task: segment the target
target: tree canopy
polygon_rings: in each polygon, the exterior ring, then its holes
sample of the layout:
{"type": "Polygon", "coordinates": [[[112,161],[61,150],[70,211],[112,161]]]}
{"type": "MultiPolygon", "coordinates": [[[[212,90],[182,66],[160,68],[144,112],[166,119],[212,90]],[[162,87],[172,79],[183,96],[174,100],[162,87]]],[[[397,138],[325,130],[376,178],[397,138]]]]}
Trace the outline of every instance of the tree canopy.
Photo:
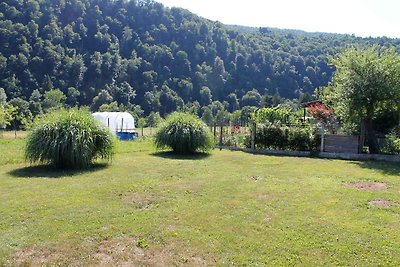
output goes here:
{"type": "Polygon", "coordinates": [[[370,153],[379,153],[379,148],[374,134],[373,119],[379,111],[388,111],[392,109],[396,110],[400,108],[400,55],[393,49],[384,49],[376,46],[368,49],[361,49],[351,48],[339,54],[331,59],[332,64],[336,67],[336,71],[331,82],[328,87],[324,89],[325,98],[334,108],[336,115],[337,113],[346,125],[358,125],[362,124],[366,128],[370,153]]]}
{"type": "Polygon", "coordinates": [[[162,115],[197,102],[202,107],[219,100],[231,112],[240,108],[278,102],[283,98],[303,98],[312,94],[315,88],[327,85],[335,69],[328,62],[327,55],[333,55],[350,44],[365,47],[375,44],[399,47],[400,39],[378,38],[360,38],[349,35],[328,34],[263,28],[234,27],[207,20],[180,8],[166,8],[161,4],[151,0],[118,1],[114,0],[4,0],[0,5],[0,87],[4,88],[9,99],[18,98],[30,102],[31,114],[40,114],[48,105],[89,106],[93,109],[118,107],[147,115],[156,111],[162,115]],[[41,108],[37,104],[47,98],[47,102],[41,108]]]}

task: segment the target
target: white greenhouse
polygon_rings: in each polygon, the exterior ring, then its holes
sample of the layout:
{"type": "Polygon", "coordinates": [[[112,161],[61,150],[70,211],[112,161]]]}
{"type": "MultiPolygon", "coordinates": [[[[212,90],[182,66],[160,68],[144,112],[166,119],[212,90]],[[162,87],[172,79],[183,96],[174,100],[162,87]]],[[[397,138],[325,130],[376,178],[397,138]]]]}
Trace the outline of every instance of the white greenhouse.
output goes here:
{"type": "Polygon", "coordinates": [[[92,114],[94,118],[106,126],[115,134],[121,139],[125,140],[128,139],[132,139],[138,136],[135,127],[135,120],[131,114],[127,112],[97,112],[92,114]]]}

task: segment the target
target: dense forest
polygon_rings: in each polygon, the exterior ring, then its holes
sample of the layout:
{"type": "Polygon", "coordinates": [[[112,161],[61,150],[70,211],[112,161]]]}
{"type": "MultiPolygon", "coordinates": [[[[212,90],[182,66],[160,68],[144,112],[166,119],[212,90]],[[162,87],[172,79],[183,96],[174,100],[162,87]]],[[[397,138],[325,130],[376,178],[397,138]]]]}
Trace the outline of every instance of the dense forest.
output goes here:
{"type": "Polygon", "coordinates": [[[142,117],[156,111],[163,116],[177,109],[192,108],[201,115],[201,107],[210,106],[210,110],[224,109],[230,112],[248,106],[267,106],[286,98],[301,101],[309,100],[315,88],[327,85],[335,70],[328,63],[327,57],[349,46],[369,46],[375,44],[400,47],[400,39],[378,38],[361,38],[349,35],[315,33],[267,28],[252,28],[226,25],[207,20],[180,8],[167,8],[157,2],[145,0],[4,0],[0,4],[0,88],[4,89],[8,101],[16,106],[27,107],[34,116],[47,108],[61,103],[68,106],[85,105],[96,111],[100,107],[112,109],[126,109],[142,117]]]}

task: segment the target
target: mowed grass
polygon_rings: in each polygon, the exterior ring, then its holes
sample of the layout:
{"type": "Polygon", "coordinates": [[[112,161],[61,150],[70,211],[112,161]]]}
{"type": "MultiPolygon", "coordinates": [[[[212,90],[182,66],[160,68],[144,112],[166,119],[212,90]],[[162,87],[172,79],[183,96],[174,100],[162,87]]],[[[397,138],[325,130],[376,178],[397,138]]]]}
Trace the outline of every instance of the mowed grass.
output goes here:
{"type": "Polygon", "coordinates": [[[305,266],[343,265],[350,266],[400,266],[400,205],[400,167],[394,164],[371,162],[357,162],[304,158],[266,156],[215,150],[208,154],[184,157],[176,157],[168,153],[156,151],[150,140],[118,143],[115,157],[109,166],[102,164],[87,172],[57,172],[47,168],[31,166],[23,161],[23,147],[25,140],[0,140],[0,232],[0,265],[11,266],[19,265],[132,266],[194,266],[257,265],[280,266],[296,265],[305,266]],[[369,191],[352,188],[347,184],[366,181],[387,183],[388,189],[379,191],[369,191]],[[368,202],[378,199],[390,200],[394,205],[387,207],[375,207],[368,202]]]}

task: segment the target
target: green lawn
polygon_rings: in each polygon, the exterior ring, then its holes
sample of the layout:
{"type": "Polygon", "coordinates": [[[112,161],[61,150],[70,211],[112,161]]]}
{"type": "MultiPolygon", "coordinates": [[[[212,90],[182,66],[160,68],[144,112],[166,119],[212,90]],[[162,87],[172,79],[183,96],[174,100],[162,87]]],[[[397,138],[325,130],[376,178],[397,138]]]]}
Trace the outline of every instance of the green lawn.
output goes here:
{"type": "Polygon", "coordinates": [[[107,265],[168,266],[181,265],[194,266],[205,265],[332,266],[400,266],[400,205],[400,165],[370,162],[366,163],[332,160],[254,155],[238,152],[213,150],[209,155],[202,154],[190,157],[175,157],[167,153],[157,153],[150,140],[118,143],[117,152],[110,166],[100,164],[88,172],[57,172],[41,167],[31,167],[23,161],[24,139],[0,139],[0,243],[0,266],[31,265],[61,265],[90,266],[107,265]],[[388,189],[379,191],[369,191],[353,188],[348,184],[367,181],[387,183],[388,189]],[[389,207],[375,207],[368,202],[378,199],[390,200],[393,205],[389,207]]]}

